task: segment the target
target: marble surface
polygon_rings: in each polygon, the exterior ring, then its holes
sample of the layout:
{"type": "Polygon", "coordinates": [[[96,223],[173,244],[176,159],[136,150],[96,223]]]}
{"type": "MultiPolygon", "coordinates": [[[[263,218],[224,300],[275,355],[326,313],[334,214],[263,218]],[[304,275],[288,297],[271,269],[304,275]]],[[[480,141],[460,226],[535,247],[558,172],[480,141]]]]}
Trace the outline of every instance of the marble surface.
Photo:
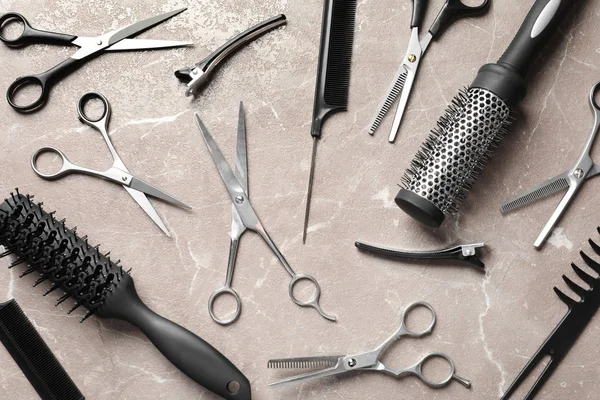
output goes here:
{"type": "MultiPolygon", "coordinates": [[[[557,196],[503,218],[497,210],[502,202],[520,191],[573,166],[593,126],[587,98],[590,87],[600,79],[600,4],[584,0],[535,62],[527,96],[516,112],[517,122],[458,216],[436,231],[424,229],[400,211],[393,202],[400,179],[411,158],[458,89],[469,84],[482,64],[495,61],[507,46],[534,0],[494,1],[489,15],[455,24],[432,46],[423,64],[397,145],[386,142],[390,118],[373,138],[365,132],[408,44],[411,0],[361,0],[358,7],[349,110],[328,120],[320,146],[308,242],[302,246],[301,234],[311,141],[309,134],[323,1],[249,0],[138,2],[130,0],[114,1],[0,0],[0,12],[20,11],[38,28],[91,36],[163,11],[188,6],[189,10],[141,37],[195,41],[194,49],[104,54],[65,79],[53,91],[48,106],[34,115],[19,115],[1,100],[0,192],[5,196],[16,187],[31,194],[115,256],[131,271],[141,296],[155,310],[194,331],[227,355],[251,379],[254,399],[493,399],[502,393],[567,310],[551,290],[575,262],[600,223],[597,205],[599,181],[592,180],[584,187],[542,251],[534,250],[532,243],[558,202],[557,196]],[[288,276],[258,235],[246,234],[241,243],[234,285],[245,303],[239,322],[225,329],[211,321],[206,306],[209,294],[223,283],[229,245],[230,201],[192,118],[198,111],[228,158],[233,162],[238,101],[246,103],[251,198],[258,214],[291,265],[299,272],[315,274],[323,288],[322,306],[339,317],[339,323],[326,322],[315,311],[294,306],[287,294],[288,276]],[[365,351],[375,346],[396,328],[402,308],[419,299],[431,302],[438,315],[437,326],[428,338],[397,343],[384,358],[391,367],[409,366],[428,351],[444,351],[454,359],[458,374],[474,382],[470,391],[455,382],[442,390],[429,389],[414,377],[398,381],[382,375],[366,373],[275,389],[266,386],[283,375],[266,369],[268,358],[365,351]],[[73,161],[98,169],[111,164],[100,135],[77,120],[76,101],[85,91],[101,91],[112,104],[111,137],[130,171],[190,204],[195,209],[189,213],[156,201],[152,202],[174,237],[166,238],[120,186],[85,176],[72,176],[52,183],[38,179],[29,166],[30,154],[43,145],[59,146],[73,161]],[[286,13],[290,24],[244,48],[223,66],[201,96],[191,100],[171,72],[195,63],[240,30],[279,13],[286,13]],[[402,263],[361,254],[353,247],[356,239],[406,249],[430,249],[462,242],[487,241],[486,274],[460,265],[402,263]]],[[[0,301],[15,297],[88,399],[216,399],[167,362],[141,333],[127,324],[93,318],[80,325],[80,315],[67,315],[68,303],[57,307],[32,286],[35,276],[19,279],[17,269],[7,270],[10,259],[1,260],[0,301]]],[[[598,399],[600,321],[595,318],[538,396],[543,399],[598,399]]],[[[44,45],[15,50],[0,45],[0,87],[5,88],[19,75],[41,72],[73,54],[73,49],[44,45]]],[[[33,399],[36,394],[4,349],[0,348],[0,398],[33,399]]],[[[430,22],[443,0],[434,0],[426,17],[430,22]]]]}

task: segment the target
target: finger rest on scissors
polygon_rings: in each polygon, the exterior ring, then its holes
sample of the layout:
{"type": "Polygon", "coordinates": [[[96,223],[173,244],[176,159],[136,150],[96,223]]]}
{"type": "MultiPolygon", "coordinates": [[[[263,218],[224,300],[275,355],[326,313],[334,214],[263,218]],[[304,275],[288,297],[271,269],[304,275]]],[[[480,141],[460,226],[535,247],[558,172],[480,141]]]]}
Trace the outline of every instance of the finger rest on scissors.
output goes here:
{"type": "Polygon", "coordinates": [[[42,147],[33,154],[31,158],[31,166],[35,173],[40,177],[47,180],[53,180],[58,179],[74,171],[77,167],[69,161],[65,154],[58,149],[53,147],[42,147]],[[53,153],[60,158],[61,162],[61,167],[57,172],[53,173],[44,173],[40,171],[37,167],[38,158],[45,153],[53,153]]]}
{"type": "Polygon", "coordinates": [[[319,303],[321,295],[321,289],[319,284],[313,276],[305,274],[301,274],[299,275],[295,275],[290,282],[289,287],[289,294],[294,303],[302,307],[309,307],[313,308],[317,310],[321,316],[330,321],[337,322],[337,317],[327,314],[321,307],[319,303]],[[298,299],[295,295],[294,289],[297,284],[302,281],[308,281],[312,283],[315,287],[315,291],[313,295],[309,300],[305,301],[298,299]]]}

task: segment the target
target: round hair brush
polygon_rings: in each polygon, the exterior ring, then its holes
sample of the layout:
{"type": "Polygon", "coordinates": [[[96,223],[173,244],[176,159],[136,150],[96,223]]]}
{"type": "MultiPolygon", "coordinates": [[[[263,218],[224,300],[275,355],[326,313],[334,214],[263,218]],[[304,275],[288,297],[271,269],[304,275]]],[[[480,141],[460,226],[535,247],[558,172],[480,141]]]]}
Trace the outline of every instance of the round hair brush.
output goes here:
{"type": "Polygon", "coordinates": [[[41,274],[34,287],[47,280],[53,283],[45,295],[59,289],[64,292],[57,305],[70,298],[76,301],[69,314],[82,305],[88,310],[81,322],[95,313],[98,317],[124,320],[138,327],[170,362],[195,381],[211,391],[228,400],[251,400],[251,390],[249,381],[228,359],[206,342],[188,330],[160,316],[148,308],[140,299],[135,289],[132,277],[119,266],[119,261],[113,263],[108,254],[101,254],[99,249],[88,244],[86,237],[78,237],[75,229],[71,230],[65,227],[64,220],[58,222],[52,213],[45,212],[39,204],[32,203],[30,196],[22,196],[18,192],[0,204],[0,243],[5,249],[0,258],[13,253],[18,257],[9,268],[26,262],[29,266],[20,276],[36,272],[41,274]]]}
{"type": "Polygon", "coordinates": [[[577,0],[537,0],[508,49],[496,64],[489,64],[482,67],[470,88],[461,91],[448,108],[414,158],[410,167],[402,178],[402,187],[395,200],[399,207],[412,217],[425,225],[437,228],[442,224],[446,216],[457,212],[472,186],[482,173],[490,158],[501,142],[513,120],[511,114],[513,109],[526,95],[525,77],[538,52],[558,28],[570,8],[577,0]]]}

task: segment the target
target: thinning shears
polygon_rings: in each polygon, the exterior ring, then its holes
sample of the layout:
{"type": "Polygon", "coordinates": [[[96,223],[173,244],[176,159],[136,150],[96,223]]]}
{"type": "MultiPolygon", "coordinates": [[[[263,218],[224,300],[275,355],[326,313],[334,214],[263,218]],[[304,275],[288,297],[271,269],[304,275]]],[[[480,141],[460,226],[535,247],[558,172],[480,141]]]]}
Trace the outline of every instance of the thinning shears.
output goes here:
{"type": "Polygon", "coordinates": [[[47,180],[55,180],[74,173],[84,174],[99,177],[113,182],[122,185],[131,196],[162,231],[168,236],[170,235],[166,227],[145,195],[151,196],[180,207],[190,209],[190,207],[169,195],[134,176],[130,173],[118,154],[108,135],[108,129],[111,113],[109,102],[102,94],[91,92],[82,96],[78,104],[79,118],[82,122],[100,132],[113,158],[113,166],[105,171],[99,171],[79,166],[71,162],[63,152],[53,147],[42,147],[33,154],[31,160],[31,167],[38,176],[47,180]],[[59,156],[62,162],[61,168],[56,173],[42,173],[37,166],[38,157],[44,153],[53,153],[59,156]],[[88,102],[93,100],[100,100],[103,106],[103,112],[100,118],[95,120],[87,116],[85,112],[85,107],[88,102]]]}
{"type": "Polygon", "coordinates": [[[275,369],[320,369],[315,372],[311,372],[289,378],[270,384],[270,386],[301,382],[306,380],[338,375],[358,371],[371,371],[383,373],[396,378],[401,378],[407,376],[415,376],[428,386],[432,388],[442,388],[455,380],[469,389],[471,385],[470,381],[455,375],[455,365],[450,357],[442,353],[430,353],[417,363],[405,369],[394,369],[386,367],[381,360],[382,355],[393,343],[406,337],[415,338],[421,338],[431,333],[436,322],[436,315],[432,306],[425,302],[416,302],[409,305],[402,314],[400,327],[385,341],[371,351],[346,355],[306,357],[275,359],[268,361],[268,368],[275,369]],[[415,308],[424,308],[430,312],[432,318],[428,327],[421,331],[416,332],[409,329],[407,325],[407,317],[415,308]],[[440,379],[426,376],[423,372],[423,366],[434,359],[442,359],[450,366],[448,376],[440,379]]]}
{"type": "Polygon", "coordinates": [[[593,161],[591,157],[591,151],[596,138],[600,130],[600,106],[596,100],[596,96],[600,91],[600,81],[592,87],[589,97],[590,106],[594,116],[593,128],[582,153],[573,168],[534,187],[502,205],[501,208],[502,215],[531,203],[538,201],[560,191],[567,189],[566,193],[534,243],[535,248],[540,248],[548,238],[556,225],[583,185],[588,180],[600,174],[600,166],[593,161]]]}
{"type": "Polygon", "coordinates": [[[12,108],[20,112],[27,113],[36,111],[47,102],[51,87],[63,77],[68,74],[91,58],[105,51],[120,51],[158,49],[179,47],[193,45],[191,42],[156,40],[128,39],[149,29],[169,19],[187,9],[183,8],[143,20],[96,37],[84,37],[38,30],[32,27],[23,15],[16,13],[8,13],[0,16],[0,40],[10,47],[17,48],[32,44],[74,45],[81,48],[73,56],[47,71],[37,75],[20,77],[11,84],[7,91],[7,99],[12,108]],[[19,92],[27,86],[39,86],[41,91],[38,99],[26,105],[19,104],[17,99],[19,92]],[[20,22],[23,26],[23,31],[19,37],[12,39],[7,38],[2,35],[3,30],[10,22],[20,22]]]}
{"type": "Polygon", "coordinates": [[[208,305],[209,312],[213,320],[220,325],[230,325],[240,317],[242,305],[240,297],[232,285],[239,243],[242,235],[248,230],[258,233],[276,256],[291,278],[288,289],[289,295],[294,303],[302,307],[310,307],[316,309],[320,315],[333,322],[338,319],[324,312],[319,304],[321,293],[320,285],[313,276],[306,274],[296,274],[268,234],[251,205],[248,193],[248,173],[245,118],[243,104],[240,102],[236,148],[235,173],[231,169],[218,146],[197,113],[195,115],[197,124],[203,135],[205,142],[232,201],[232,218],[230,247],[225,285],[211,295],[208,305]],[[230,318],[219,318],[214,311],[215,300],[222,295],[230,295],[236,300],[236,310],[230,318]],[[313,297],[307,301],[300,300],[295,296],[294,288],[300,281],[308,281],[316,287],[313,297]]]}
{"type": "Polygon", "coordinates": [[[369,134],[373,135],[399,96],[400,99],[389,138],[390,143],[394,143],[402,121],[421,61],[433,39],[455,20],[462,17],[481,15],[488,11],[490,4],[490,0],[484,0],[479,6],[468,6],[460,0],[446,0],[440,12],[423,39],[419,38],[421,24],[424,18],[428,0],[413,0],[413,11],[411,25],[412,32],[408,50],[392,84],[388,90],[385,98],[381,104],[377,114],[369,129],[369,134]]]}

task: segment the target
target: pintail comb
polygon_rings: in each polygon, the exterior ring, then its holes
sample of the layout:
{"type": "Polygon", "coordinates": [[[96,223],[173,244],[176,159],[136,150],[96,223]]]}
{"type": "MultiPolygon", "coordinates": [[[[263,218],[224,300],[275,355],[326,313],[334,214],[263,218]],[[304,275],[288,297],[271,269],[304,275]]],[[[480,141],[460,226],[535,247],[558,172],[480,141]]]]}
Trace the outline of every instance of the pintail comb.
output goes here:
{"type": "Polygon", "coordinates": [[[60,289],[64,293],[59,299],[57,305],[73,298],[75,302],[69,313],[82,306],[88,310],[82,321],[95,314],[99,317],[124,320],[138,327],[170,362],[195,381],[223,398],[233,400],[251,400],[251,390],[249,381],[227,358],[195,334],[153,312],[141,301],[136,291],[132,277],[119,265],[119,261],[113,262],[109,253],[100,253],[99,246],[91,247],[86,237],[79,237],[74,229],[67,228],[64,220],[57,220],[54,215],[43,210],[41,203],[34,203],[31,196],[20,195],[18,191],[0,204],[0,243],[5,249],[0,258],[12,255],[17,257],[9,268],[22,264],[29,265],[20,276],[38,273],[41,277],[35,282],[35,286],[49,280],[51,284],[45,295],[60,289]]]}

